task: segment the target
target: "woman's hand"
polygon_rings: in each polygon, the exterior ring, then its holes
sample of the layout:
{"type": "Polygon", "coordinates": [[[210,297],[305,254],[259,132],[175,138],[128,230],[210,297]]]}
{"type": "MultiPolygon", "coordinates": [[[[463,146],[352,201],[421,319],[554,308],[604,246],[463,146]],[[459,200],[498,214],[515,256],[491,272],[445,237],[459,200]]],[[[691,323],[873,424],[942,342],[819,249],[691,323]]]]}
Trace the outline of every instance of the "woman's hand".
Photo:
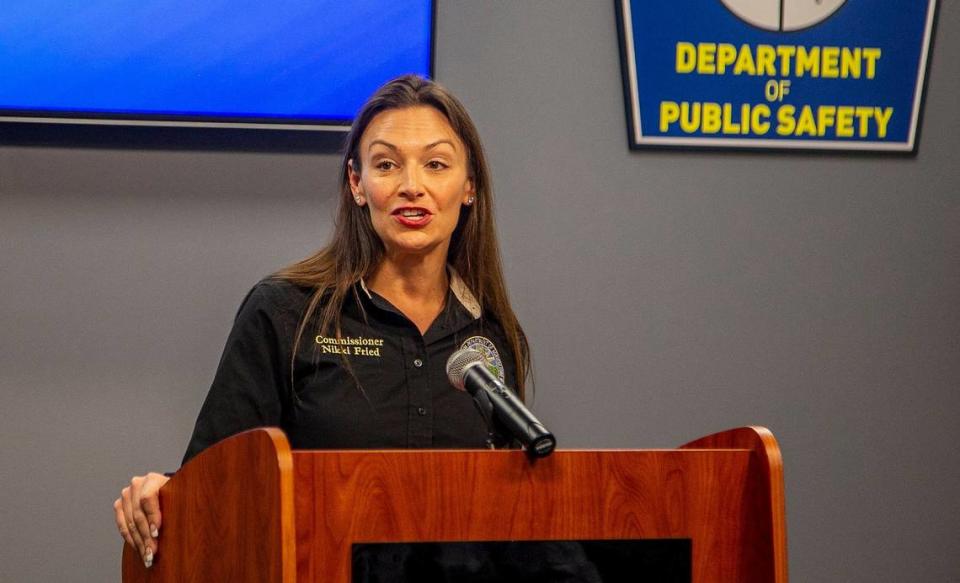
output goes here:
{"type": "Polygon", "coordinates": [[[151,472],[144,476],[136,476],[132,478],[129,486],[122,489],[121,496],[113,504],[117,526],[124,540],[139,551],[146,567],[151,567],[158,548],[159,530],[161,526],[161,515],[159,501],[159,490],[169,479],[166,475],[151,472]]]}

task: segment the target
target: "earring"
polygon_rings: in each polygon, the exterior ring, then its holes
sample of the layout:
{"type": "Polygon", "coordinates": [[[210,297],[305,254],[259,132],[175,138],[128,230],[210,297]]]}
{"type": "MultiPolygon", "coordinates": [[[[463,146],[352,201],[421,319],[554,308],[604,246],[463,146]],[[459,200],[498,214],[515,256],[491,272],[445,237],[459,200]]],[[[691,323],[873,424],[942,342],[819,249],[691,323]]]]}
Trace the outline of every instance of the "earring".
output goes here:
{"type": "Polygon", "coordinates": [[[361,197],[358,195],[357,194],[354,198],[355,202],[359,205],[361,202],[361,197]]]}
{"type": "Polygon", "coordinates": [[[469,207],[471,205],[475,202],[475,198],[474,196],[470,196],[472,197],[469,197],[466,203],[469,207]]]}

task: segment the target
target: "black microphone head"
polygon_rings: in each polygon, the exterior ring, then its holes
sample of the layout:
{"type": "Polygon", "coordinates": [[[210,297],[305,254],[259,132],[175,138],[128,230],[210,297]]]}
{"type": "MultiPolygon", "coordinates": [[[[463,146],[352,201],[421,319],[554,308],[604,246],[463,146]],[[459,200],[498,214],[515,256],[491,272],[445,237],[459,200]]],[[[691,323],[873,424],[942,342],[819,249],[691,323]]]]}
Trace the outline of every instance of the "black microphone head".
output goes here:
{"type": "Polygon", "coordinates": [[[476,365],[485,363],[485,358],[479,351],[467,348],[463,348],[453,353],[448,359],[446,366],[446,370],[449,381],[456,388],[460,390],[466,390],[464,383],[464,375],[469,368],[476,365]]]}

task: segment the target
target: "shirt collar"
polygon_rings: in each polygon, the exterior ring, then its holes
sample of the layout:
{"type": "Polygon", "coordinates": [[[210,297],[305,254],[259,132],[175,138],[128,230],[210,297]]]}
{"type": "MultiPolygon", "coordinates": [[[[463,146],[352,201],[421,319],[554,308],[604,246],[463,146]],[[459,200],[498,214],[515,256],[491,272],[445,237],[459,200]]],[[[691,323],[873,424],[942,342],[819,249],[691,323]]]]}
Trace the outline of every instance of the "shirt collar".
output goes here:
{"type": "Polygon", "coordinates": [[[480,319],[482,313],[481,306],[470,289],[453,267],[448,267],[450,279],[450,288],[453,294],[474,319],[480,319]]]}
{"type": "MultiPolygon", "coordinates": [[[[448,269],[450,290],[463,307],[467,310],[474,319],[480,319],[482,313],[481,306],[470,289],[453,267],[448,265],[448,269]]],[[[359,282],[362,289],[369,299],[373,299],[372,294],[366,285],[365,281],[362,277],[359,282]]]]}

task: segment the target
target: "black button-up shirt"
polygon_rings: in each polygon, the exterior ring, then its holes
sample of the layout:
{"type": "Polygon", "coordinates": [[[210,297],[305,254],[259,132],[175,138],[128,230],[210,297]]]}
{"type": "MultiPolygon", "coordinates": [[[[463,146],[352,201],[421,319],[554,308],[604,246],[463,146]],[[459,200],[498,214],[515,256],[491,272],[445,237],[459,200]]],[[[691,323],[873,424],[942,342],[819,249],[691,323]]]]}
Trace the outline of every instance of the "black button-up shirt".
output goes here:
{"type": "MultiPolygon", "coordinates": [[[[266,279],[253,288],[240,307],[212,385],[199,416],[183,462],[221,439],[253,427],[280,426],[286,433],[294,449],[405,448],[486,448],[492,436],[469,395],[450,386],[445,371],[446,358],[465,343],[481,343],[499,354],[507,386],[515,386],[515,364],[499,325],[483,317],[475,300],[460,278],[451,272],[451,285],[443,311],[422,336],[417,327],[387,300],[357,283],[356,294],[344,303],[340,336],[318,334],[315,321],[306,327],[294,359],[292,353],[297,328],[313,290],[279,280],[266,279]]],[[[505,440],[497,434],[492,440],[501,446],[505,440]]]]}

